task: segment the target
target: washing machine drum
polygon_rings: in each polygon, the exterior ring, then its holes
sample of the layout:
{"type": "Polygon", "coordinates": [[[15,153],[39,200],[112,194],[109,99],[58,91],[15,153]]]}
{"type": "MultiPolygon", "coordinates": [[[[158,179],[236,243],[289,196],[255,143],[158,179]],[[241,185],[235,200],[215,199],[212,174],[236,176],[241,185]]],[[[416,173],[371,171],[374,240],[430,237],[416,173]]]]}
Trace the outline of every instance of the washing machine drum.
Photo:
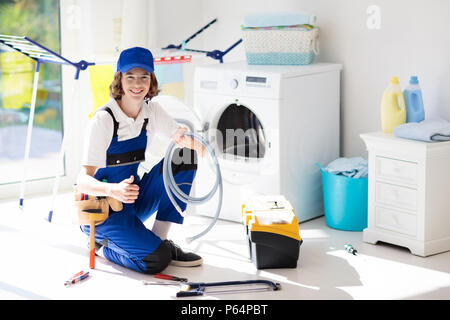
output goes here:
{"type": "Polygon", "coordinates": [[[263,158],[266,152],[266,141],[263,127],[257,116],[247,107],[233,103],[227,106],[219,116],[216,127],[217,131],[216,135],[217,147],[225,156],[232,155],[245,158],[263,158]]]}

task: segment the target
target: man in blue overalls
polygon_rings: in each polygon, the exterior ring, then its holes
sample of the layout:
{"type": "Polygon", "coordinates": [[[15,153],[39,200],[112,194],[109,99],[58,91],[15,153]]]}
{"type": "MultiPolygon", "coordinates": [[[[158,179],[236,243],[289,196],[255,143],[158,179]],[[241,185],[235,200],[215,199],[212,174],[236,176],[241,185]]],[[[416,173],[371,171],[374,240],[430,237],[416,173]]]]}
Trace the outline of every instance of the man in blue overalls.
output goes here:
{"type": "MultiPolygon", "coordinates": [[[[96,226],[95,236],[98,253],[113,262],[139,272],[150,273],[158,273],[167,267],[169,263],[180,266],[197,266],[202,264],[202,258],[194,253],[186,253],[171,241],[166,239],[171,223],[183,224],[183,218],[176,210],[166,194],[162,176],[162,160],[140,179],[137,173],[139,163],[145,160],[145,152],[156,133],[169,137],[181,148],[176,150],[172,162],[172,170],[176,183],[187,195],[190,191],[197,167],[197,153],[203,156],[204,150],[188,136],[184,136],[185,129],[179,126],[164,110],[159,104],[150,100],[159,93],[158,85],[154,72],[153,56],[149,50],[139,47],[123,50],[117,63],[117,70],[110,88],[111,98],[104,106],[96,111],[90,121],[82,163],[82,167],[77,182],[77,191],[93,196],[109,196],[123,202],[123,209],[118,212],[110,211],[110,216],[103,222],[96,226]],[[154,212],[158,212],[152,230],[147,229],[144,223],[154,212]]],[[[186,204],[181,201],[177,203],[184,212],[186,204]]],[[[82,226],[83,232],[89,234],[89,226],[82,226]]]]}

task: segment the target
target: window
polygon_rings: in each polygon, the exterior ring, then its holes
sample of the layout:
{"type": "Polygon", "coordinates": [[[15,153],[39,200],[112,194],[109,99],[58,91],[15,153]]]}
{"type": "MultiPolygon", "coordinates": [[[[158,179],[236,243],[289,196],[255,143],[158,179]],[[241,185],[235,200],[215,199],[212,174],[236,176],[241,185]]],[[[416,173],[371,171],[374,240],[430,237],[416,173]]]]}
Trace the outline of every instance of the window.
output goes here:
{"type": "MultiPolygon", "coordinates": [[[[0,186],[20,182],[23,174],[25,145],[30,108],[35,64],[33,60],[20,53],[0,44],[0,186]]],[[[37,96],[29,159],[26,165],[26,177],[27,181],[54,177],[56,173],[55,169],[61,145],[63,132],[61,66],[56,64],[48,63],[43,63],[40,67],[37,96]]],[[[60,15],[59,0],[0,0],[0,34],[26,36],[33,40],[58,53],[60,52],[60,15]]]]}

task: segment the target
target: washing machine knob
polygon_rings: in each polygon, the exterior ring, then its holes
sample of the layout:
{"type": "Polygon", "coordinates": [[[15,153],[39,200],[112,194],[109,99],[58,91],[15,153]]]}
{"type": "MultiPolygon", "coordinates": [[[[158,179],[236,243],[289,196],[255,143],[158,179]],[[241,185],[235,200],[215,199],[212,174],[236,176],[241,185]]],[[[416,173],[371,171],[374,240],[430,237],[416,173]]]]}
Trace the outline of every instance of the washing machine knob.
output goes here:
{"type": "Polygon", "coordinates": [[[230,81],[230,85],[232,89],[236,89],[237,88],[239,83],[237,79],[233,79],[230,81]]]}

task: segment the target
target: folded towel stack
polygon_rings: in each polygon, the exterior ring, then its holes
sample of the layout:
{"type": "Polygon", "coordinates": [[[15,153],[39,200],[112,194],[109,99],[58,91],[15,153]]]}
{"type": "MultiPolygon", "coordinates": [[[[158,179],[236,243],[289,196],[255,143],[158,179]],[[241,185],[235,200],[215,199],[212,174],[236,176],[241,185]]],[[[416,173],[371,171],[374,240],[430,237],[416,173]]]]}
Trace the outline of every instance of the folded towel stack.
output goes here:
{"type": "Polygon", "coordinates": [[[415,140],[423,141],[427,142],[450,141],[450,122],[443,119],[438,118],[434,119],[424,120],[418,123],[416,122],[411,122],[400,125],[394,129],[393,133],[396,137],[415,140]]]}
{"type": "Polygon", "coordinates": [[[296,12],[298,13],[285,12],[287,13],[282,13],[260,14],[251,14],[244,17],[243,24],[243,28],[259,28],[281,26],[287,26],[302,25],[306,24],[315,25],[317,21],[317,17],[308,13],[296,12]]]}
{"type": "Polygon", "coordinates": [[[338,174],[346,176],[352,178],[366,178],[368,175],[368,161],[360,157],[355,157],[351,158],[339,158],[331,162],[327,166],[324,170],[328,171],[331,174],[338,174]]]}

